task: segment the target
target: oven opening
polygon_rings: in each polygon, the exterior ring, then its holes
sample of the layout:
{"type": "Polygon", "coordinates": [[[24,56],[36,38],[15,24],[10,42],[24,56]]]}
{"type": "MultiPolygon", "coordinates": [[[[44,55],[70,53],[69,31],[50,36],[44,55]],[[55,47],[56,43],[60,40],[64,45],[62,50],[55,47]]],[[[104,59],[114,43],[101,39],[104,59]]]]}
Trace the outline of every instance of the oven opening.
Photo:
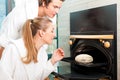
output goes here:
{"type": "Polygon", "coordinates": [[[92,40],[88,41],[82,41],[78,42],[77,46],[74,48],[71,54],[72,58],[73,56],[74,62],[73,64],[72,62],[72,66],[71,66],[73,70],[75,70],[77,72],[84,74],[96,74],[96,72],[99,73],[104,73],[109,74],[111,70],[112,64],[112,58],[109,51],[106,50],[108,49],[105,49],[102,45],[95,41],[91,41],[92,40]],[[82,63],[75,61],[75,57],[79,55],[80,55],[82,54],[86,54],[92,56],[93,60],[92,62],[88,63],[82,63]]]}

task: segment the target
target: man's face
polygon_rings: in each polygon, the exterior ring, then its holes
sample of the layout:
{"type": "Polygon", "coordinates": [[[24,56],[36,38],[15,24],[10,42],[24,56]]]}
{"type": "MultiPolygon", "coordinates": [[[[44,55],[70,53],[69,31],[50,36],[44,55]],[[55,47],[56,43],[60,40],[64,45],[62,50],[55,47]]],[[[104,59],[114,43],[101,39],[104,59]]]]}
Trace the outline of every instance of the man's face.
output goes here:
{"type": "Polygon", "coordinates": [[[44,7],[44,11],[45,15],[51,18],[53,18],[58,12],[61,7],[63,2],[59,0],[51,0],[53,1],[49,3],[47,7],[44,7]]]}

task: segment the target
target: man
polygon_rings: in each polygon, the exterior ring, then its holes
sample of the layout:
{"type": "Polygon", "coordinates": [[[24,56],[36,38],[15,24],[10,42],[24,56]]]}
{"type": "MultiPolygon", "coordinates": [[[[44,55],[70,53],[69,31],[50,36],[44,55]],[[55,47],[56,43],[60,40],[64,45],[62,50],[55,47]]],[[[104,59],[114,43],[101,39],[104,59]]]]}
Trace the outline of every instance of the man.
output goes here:
{"type": "Polygon", "coordinates": [[[61,7],[64,0],[15,0],[15,5],[14,9],[10,12],[4,20],[3,20],[0,32],[0,57],[1,59],[2,52],[6,46],[7,45],[9,44],[9,41],[17,39],[21,37],[21,29],[23,25],[24,22],[28,19],[32,19],[38,16],[41,17],[46,16],[52,18],[56,15],[61,7]]]}

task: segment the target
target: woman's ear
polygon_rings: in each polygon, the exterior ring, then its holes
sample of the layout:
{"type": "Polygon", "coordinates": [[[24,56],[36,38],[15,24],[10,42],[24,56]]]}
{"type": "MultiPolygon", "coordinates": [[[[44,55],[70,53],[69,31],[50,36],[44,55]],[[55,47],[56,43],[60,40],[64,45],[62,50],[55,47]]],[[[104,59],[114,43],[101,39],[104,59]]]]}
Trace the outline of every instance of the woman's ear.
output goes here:
{"type": "Polygon", "coordinates": [[[39,30],[39,35],[42,37],[45,33],[43,30],[39,30]]]}

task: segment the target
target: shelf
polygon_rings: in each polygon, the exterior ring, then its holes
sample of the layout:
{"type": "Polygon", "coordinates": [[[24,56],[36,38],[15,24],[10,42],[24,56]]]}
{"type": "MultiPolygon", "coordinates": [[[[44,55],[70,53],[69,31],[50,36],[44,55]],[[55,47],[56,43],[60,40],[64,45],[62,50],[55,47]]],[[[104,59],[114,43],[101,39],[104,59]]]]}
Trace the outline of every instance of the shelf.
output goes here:
{"type": "Polygon", "coordinates": [[[74,38],[81,39],[114,39],[114,35],[110,34],[112,35],[70,35],[70,39],[76,39],[74,38]]]}
{"type": "Polygon", "coordinates": [[[96,62],[85,64],[81,63],[77,63],[75,60],[70,57],[66,57],[68,58],[63,58],[62,61],[63,61],[76,64],[81,66],[88,67],[97,67],[106,66],[108,64],[103,62],[99,63],[94,63],[96,62]]]}

